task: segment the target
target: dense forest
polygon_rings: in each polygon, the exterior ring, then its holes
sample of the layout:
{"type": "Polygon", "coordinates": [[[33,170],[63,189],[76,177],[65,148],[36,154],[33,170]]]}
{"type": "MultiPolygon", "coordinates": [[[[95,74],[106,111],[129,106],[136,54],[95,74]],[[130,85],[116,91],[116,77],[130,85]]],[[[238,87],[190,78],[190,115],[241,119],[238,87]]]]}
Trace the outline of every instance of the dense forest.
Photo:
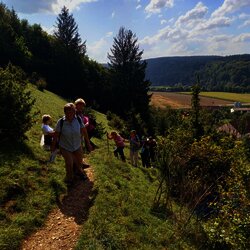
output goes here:
{"type": "Polygon", "coordinates": [[[187,90],[196,80],[196,76],[199,75],[203,89],[209,91],[247,92],[250,92],[250,55],[246,54],[244,55],[220,56],[194,56],[172,57],[155,58],[146,60],[148,64],[146,72],[146,77],[148,77],[152,83],[152,86],[168,86],[169,90],[178,91],[187,90]]]}

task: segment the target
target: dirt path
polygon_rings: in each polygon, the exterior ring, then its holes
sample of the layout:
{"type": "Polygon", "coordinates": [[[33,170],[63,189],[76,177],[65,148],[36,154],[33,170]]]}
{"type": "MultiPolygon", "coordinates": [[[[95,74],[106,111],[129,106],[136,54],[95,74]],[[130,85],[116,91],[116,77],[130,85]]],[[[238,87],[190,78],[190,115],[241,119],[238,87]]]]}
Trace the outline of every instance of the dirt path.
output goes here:
{"type": "Polygon", "coordinates": [[[90,205],[90,201],[89,196],[91,192],[93,185],[93,168],[84,169],[89,179],[85,181],[80,180],[71,188],[68,190],[67,194],[63,197],[62,201],[58,204],[58,208],[54,209],[49,215],[46,221],[45,226],[38,231],[33,234],[24,241],[21,250],[68,250],[73,249],[81,232],[83,223],[87,218],[90,205]]]}

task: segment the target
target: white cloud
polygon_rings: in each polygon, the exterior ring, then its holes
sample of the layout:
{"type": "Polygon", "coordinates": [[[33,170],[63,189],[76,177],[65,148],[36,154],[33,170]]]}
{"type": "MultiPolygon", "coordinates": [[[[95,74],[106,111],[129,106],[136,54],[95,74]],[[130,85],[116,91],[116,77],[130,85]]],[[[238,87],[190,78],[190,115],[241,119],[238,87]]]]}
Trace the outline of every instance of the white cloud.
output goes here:
{"type": "Polygon", "coordinates": [[[239,10],[243,7],[250,6],[250,0],[224,0],[223,4],[217,9],[212,13],[212,17],[219,17],[224,16],[231,13],[235,12],[239,10]]]}
{"type": "Polygon", "coordinates": [[[250,33],[243,33],[237,36],[233,39],[235,43],[236,42],[239,43],[246,42],[250,42],[250,33]]]}
{"type": "Polygon", "coordinates": [[[164,24],[167,23],[167,20],[163,19],[162,19],[160,23],[161,23],[162,26],[164,24]]]}
{"type": "Polygon", "coordinates": [[[109,50],[110,46],[110,45],[106,38],[104,36],[97,41],[94,42],[90,44],[89,45],[87,41],[87,53],[90,58],[95,58],[95,60],[101,63],[105,63],[107,60],[107,51],[109,50]]]}
{"type": "Polygon", "coordinates": [[[149,4],[146,6],[145,11],[148,13],[160,13],[161,11],[161,9],[165,8],[169,8],[173,7],[174,3],[174,0],[151,0],[149,4]]]}
{"type": "Polygon", "coordinates": [[[187,38],[189,33],[185,30],[177,28],[171,28],[170,26],[166,26],[166,27],[160,30],[159,30],[157,34],[151,37],[147,36],[141,40],[140,41],[141,44],[146,44],[150,45],[155,44],[158,42],[163,41],[177,42],[178,41],[187,38]]]}
{"type": "Polygon", "coordinates": [[[79,9],[80,4],[95,2],[99,0],[41,0],[37,1],[31,0],[22,0],[24,1],[16,0],[10,0],[9,3],[10,6],[15,6],[15,10],[18,12],[27,14],[38,13],[51,13],[58,14],[61,10],[63,6],[65,6],[71,11],[77,9],[79,9]]]}
{"type": "Polygon", "coordinates": [[[51,35],[54,34],[55,27],[54,26],[47,28],[49,27],[41,26],[44,31],[51,35]]]}
{"type": "Polygon", "coordinates": [[[59,13],[61,10],[63,6],[65,6],[71,11],[75,10],[73,9],[79,10],[79,6],[84,3],[89,3],[99,1],[97,0],[54,0],[52,4],[52,9],[54,13],[59,13]]]}
{"type": "Polygon", "coordinates": [[[140,9],[142,6],[140,4],[136,6],[136,10],[140,9]]]}
{"type": "Polygon", "coordinates": [[[250,19],[250,15],[245,13],[241,13],[239,16],[239,19],[250,19]]]}
{"type": "Polygon", "coordinates": [[[246,20],[246,22],[245,20],[243,24],[238,27],[241,28],[245,27],[250,26],[250,20],[246,20]]]}
{"type": "Polygon", "coordinates": [[[203,18],[208,11],[208,8],[201,2],[199,2],[193,9],[187,12],[186,13],[186,14],[179,17],[176,22],[176,25],[179,26],[183,24],[187,24],[194,21],[194,20],[198,20],[203,18]]]}
{"type": "Polygon", "coordinates": [[[210,19],[200,23],[197,27],[196,30],[199,31],[204,31],[217,28],[226,27],[230,26],[232,19],[225,17],[213,17],[215,18],[210,18],[210,19]]]}
{"type": "Polygon", "coordinates": [[[112,37],[113,36],[113,32],[111,31],[106,33],[106,37],[112,37]]]}
{"type": "Polygon", "coordinates": [[[223,35],[219,35],[213,36],[209,38],[208,39],[209,43],[218,43],[222,42],[223,43],[228,42],[232,39],[232,35],[227,35],[221,34],[223,35]]]}
{"type": "Polygon", "coordinates": [[[112,20],[115,16],[115,11],[113,11],[111,15],[112,20]]]}

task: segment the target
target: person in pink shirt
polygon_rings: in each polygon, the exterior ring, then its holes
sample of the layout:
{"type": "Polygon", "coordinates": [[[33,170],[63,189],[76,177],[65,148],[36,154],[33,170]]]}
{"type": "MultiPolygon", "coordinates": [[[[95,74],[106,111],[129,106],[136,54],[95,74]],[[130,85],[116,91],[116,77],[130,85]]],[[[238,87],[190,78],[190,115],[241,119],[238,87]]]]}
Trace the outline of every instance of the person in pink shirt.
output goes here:
{"type": "Polygon", "coordinates": [[[125,162],[126,161],[124,153],[124,150],[123,152],[125,145],[125,139],[118,134],[117,132],[113,131],[112,130],[111,134],[107,133],[107,137],[110,141],[111,140],[113,139],[116,145],[116,147],[114,151],[114,156],[118,158],[118,154],[121,158],[121,160],[125,162]]]}

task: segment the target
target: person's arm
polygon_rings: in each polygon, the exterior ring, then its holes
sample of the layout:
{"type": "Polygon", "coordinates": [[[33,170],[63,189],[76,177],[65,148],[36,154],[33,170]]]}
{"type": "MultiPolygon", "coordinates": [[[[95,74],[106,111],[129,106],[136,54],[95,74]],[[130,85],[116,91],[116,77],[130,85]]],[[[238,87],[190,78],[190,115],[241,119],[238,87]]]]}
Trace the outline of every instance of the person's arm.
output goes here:
{"type": "Polygon", "coordinates": [[[81,134],[84,138],[87,145],[86,145],[89,151],[92,151],[92,147],[90,143],[86,127],[82,127],[81,130],[81,134]]]}
{"type": "Polygon", "coordinates": [[[107,131],[107,137],[109,140],[113,139],[113,138],[107,131]]]}
{"type": "Polygon", "coordinates": [[[59,137],[59,132],[54,131],[53,134],[53,138],[51,147],[51,151],[54,152],[56,149],[56,145],[58,141],[59,137]]]}
{"type": "Polygon", "coordinates": [[[83,116],[83,122],[86,128],[87,127],[89,126],[89,117],[87,116],[83,116]]]}

